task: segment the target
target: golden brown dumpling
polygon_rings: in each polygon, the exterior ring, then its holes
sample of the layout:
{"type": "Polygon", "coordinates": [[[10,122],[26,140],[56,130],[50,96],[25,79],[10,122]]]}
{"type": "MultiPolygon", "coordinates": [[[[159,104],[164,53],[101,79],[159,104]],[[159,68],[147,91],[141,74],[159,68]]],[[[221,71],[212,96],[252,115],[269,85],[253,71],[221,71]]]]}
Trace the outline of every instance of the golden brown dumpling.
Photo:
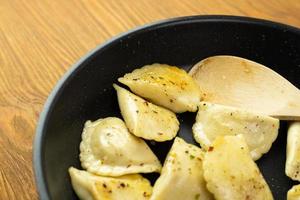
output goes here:
{"type": "Polygon", "coordinates": [[[180,113],[188,111],[195,112],[200,101],[201,97],[201,93],[199,87],[192,77],[187,74],[184,70],[174,66],[170,66],[165,64],[153,64],[151,65],[147,65],[139,69],[137,69],[132,72],[127,74],[124,77],[117,79],[122,83],[128,86],[133,92],[142,97],[143,97],[156,104],[172,110],[173,112],[180,113]]]}
{"type": "Polygon", "coordinates": [[[273,200],[272,194],[258,167],[251,157],[246,141],[243,135],[233,136],[230,135],[226,136],[221,136],[215,139],[211,146],[205,155],[203,163],[204,177],[207,182],[207,189],[214,194],[216,200],[244,200],[248,199],[263,200],[273,200]]]}
{"type": "Polygon", "coordinates": [[[155,155],[143,140],[129,133],[124,123],[121,119],[114,117],[107,117],[109,118],[100,119],[94,122],[86,122],[82,135],[82,141],[80,145],[80,160],[83,168],[92,173],[105,176],[119,176],[127,174],[140,173],[160,172],[161,168],[161,164],[155,155]]]}
{"type": "Polygon", "coordinates": [[[292,122],[288,129],[287,144],[287,150],[286,161],[285,172],[287,176],[294,180],[300,181],[300,122],[292,122]]]}
{"type": "Polygon", "coordinates": [[[243,134],[249,147],[252,158],[255,160],[259,159],[263,154],[268,152],[276,138],[277,138],[279,126],[279,120],[268,116],[255,114],[242,109],[205,102],[200,102],[199,109],[197,114],[196,121],[192,128],[195,140],[200,143],[201,147],[207,150],[215,139],[219,136],[226,135],[232,135],[243,134]]]}
{"type": "Polygon", "coordinates": [[[295,185],[288,191],[287,196],[287,200],[300,200],[300,183],[299,185],[295,185]]]}
{"type": "Polygon", "coordinates": [[[139,137],[149,140],[154,140],[160,142],[169,140],[173,139],[176,135],[179,128],[179,123],[174,113],[164,108],[160,107],[148,102],[134,94],[125,89],[118,86],[114,84],[114,88],[116,89],[118,97],[119,106],[123,117],[125,121],[126,125],[131,133],[139,137]]]}
{"type": "Polygon", "coordinates": [[[71,167],[70,166],[69,172],[71,179],[72,186],[78,197],[82,200],[147,200],[150,198],[152,191],[152,187],[149,181],[140,175],[136,174],[126,175],[118,177],[107,177],[95,175],[91,173],[71,167]]]}
{"type": "Polygon", "coordinates": [[[187,143],[182,139],[176,136],[172,147],[168,154],[166,159],[160,176],[154,185],[152,197],[149,199],[154,200],[212,200],[213,198],[212,194],[207,190],[205,181],[203,175],[202,163],[204,152],[198,147],[187,143]]]}

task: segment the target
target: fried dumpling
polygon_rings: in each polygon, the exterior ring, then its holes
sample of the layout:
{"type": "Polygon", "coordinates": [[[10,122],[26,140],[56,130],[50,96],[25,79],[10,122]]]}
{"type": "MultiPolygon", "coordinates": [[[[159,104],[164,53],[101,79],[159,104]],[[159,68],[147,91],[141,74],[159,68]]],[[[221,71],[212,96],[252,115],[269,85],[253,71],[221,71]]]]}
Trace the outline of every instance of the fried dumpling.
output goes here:
{"type": "Polygon", "coordinates": [[[174,66],[170,66],[165,64],[153,64],[151,65],[147,65],[139,69],[137,69],[132,72],[127,74],[123,77],[118,79],[118,81],[128,86],[132,91],[138,95],[143,97],[156,104],[167,108],[177,113],[181,113],[187,111],[195,112],[200,101],[201,97],[201,93],[199,87],[193,78],[187,74],[184,70],[174,66]]]}
{"type": "Polygon", "coordinates": [[[300,200],[300,184],[298,185],[293,186],[288,192],[287,195],[287,200],[300,200]]]}
{"type": "Polygon", "coordinates": [[[80,160],[83,168],[92,173],[105,176],[119,176],[127,174],[140,173],[160,172],[161,168],[161,164],[155,155],[143,140],[129,133],[127,128],[121,119],[114,117],[107,117],[109,118],[100,119],[94,122],[88,121],[86,123],[82,135],[82,141],[80,145],[80,160]]]}
{"type": "Polygon", "coordinates": [[[118,97],[119,106],[123,117],[125,121],[126,125],[131,133],[139,137],[149,140],[154,140],[160,142],[169,140],[173,139],[176,135],[179,128],[179,122],[176,117],[174,113],[164,108],[155,105],[141,98],[125,89],[118,86],[114,84],[114,88],[116,89],[118,97]]]}
{"type": "Polygon", "coordinates": [[[117,177],[106,177],[95,175],[91,173],[71,167],[70,166],[69,172],[71,179],[72,186],[78,197],[82,200],[147,200],[150,198],[152,191],[152,187],[149,181],[138,174],[134,174],[117,177]]]}
{"type": "Polygon", "coordinates": [[[286,161],[285,172],[287,176],[294,180],[296,180],[300,181],[300,122],[292,122],[288,129],[287,144],[287,150],[286,161]]]}
{"type": "Polygon", "coordinates": [[[205,102],[200,102],[199,109],[197,114],[196,121],[192,128],[195,140],[206,150],[208,149],[216,137],[223,135],[232,135],[243,134],[249,147],[252,158],[255,160],[259,159],[263,154],[268,152],[276,138],[277,138],[279,126],[279,120],[268,116],[254,114],[245,110],[227,106],[205,102]]]}
{"type": "Polygon", "coordinates": [[[186,143],[183,139],[177,137],[174,141],[173,145],[167,156],[162,170],[161,175],[156,182],[153,189],[153,193],[150,199],[153,200],[196,200],[208,200],[213,199],[213,197],[206,187],[206,183],[203,177],[202,163],[204,152],[200,148],[195,146],[191,144],[186,143]]]}
{"type": "Polygon", "coordinates": [[[272,194],[267,184],[259,170],[256,164],[250,156],[249,150],[243,135],[239,135],[235,136],[221,136],[215,139],[212,145],[204,156],[203,167],[204,173],[204,177],[207,182],[207,189],[214,194],[216,200],[235,200],[242,199],[268,200],[272,200],[273,198],[272,194]]]}

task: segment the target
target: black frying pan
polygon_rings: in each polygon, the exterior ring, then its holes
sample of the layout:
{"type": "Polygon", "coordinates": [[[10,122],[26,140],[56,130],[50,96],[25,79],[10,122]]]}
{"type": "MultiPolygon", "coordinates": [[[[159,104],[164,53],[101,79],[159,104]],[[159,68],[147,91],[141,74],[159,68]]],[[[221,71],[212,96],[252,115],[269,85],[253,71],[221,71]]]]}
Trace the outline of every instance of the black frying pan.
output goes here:
{"type": "MultiPolygon", "coordinates": [[[[200,60],[212,55],[233,55],[243,57],[263,64],[270,67],[282,75],[295,85],[300,88],[300,30],[286,25],[261,20],[242,17],[222,16],[194,16],[174,19],[159,22],[136,29],[115,38],[101,45],[81,59],[59,82],[47,100],[37,128],[34,146],[34,165],[37,184],[41,199],[78,199],[72,189],[67,169],[72,165],[80,169],[79,156],[79,145],[81,138],[81,132],[85,121],[89,119],[93,120],[110,116],[120,117],[116,94],[111,84],[117,82],[117,78],[138,67],[156,62],[179,66],[187,70],[200,60]]],[[[271,150],[257,162],[273,193],[275,199],[285,199],[287,190],[295,183],[285,176],[284,172],[287,125],[282,121],[279,135],[271,150]]],[[[195,113],[186,113],[179,115],[181,126],[179,135],[189,142],[195,144],[191,132],[191,127],[195,120],[195,113]]],[[[171,141],[154,145],[149,144],[162,162],[172,143],[171,141]]],[[[157,175],[148,175],[153,183],[157,175]]]]}

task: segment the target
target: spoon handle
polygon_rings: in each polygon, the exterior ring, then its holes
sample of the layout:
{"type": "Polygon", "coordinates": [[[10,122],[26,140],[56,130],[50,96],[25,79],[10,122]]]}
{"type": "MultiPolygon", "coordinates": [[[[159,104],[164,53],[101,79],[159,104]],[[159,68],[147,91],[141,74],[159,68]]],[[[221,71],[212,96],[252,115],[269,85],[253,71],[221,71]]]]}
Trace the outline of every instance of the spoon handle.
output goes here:
{"type": "Polygon", "coordinates": [[[287,100],[284,107],[279,110],[274,110],[274,112],[270,114],[272,116],[277,118],[281,120],[295,120],[300,121],[300,90],[297,91],[299,91],[297,95],[296,96],[287,98],[287,100]]]}

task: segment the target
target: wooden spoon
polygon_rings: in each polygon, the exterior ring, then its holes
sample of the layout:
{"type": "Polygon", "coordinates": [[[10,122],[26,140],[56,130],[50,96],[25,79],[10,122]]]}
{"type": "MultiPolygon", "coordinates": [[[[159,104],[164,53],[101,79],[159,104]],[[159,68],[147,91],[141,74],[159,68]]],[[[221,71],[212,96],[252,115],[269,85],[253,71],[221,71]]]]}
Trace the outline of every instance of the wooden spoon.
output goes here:
{"type": "Polygon", "coordinates": [[[191,69],[189,73],[197,82],[203,93],[203,100],[206,101],[246,109],[256,113],[265,114],[276,117],[280,119],[291,120],[300,120],[300,90],[280,75],[269,68],[252,61],[238,57],[230,56],[214,56],[203,60],[198,63],[191,69]]]}

